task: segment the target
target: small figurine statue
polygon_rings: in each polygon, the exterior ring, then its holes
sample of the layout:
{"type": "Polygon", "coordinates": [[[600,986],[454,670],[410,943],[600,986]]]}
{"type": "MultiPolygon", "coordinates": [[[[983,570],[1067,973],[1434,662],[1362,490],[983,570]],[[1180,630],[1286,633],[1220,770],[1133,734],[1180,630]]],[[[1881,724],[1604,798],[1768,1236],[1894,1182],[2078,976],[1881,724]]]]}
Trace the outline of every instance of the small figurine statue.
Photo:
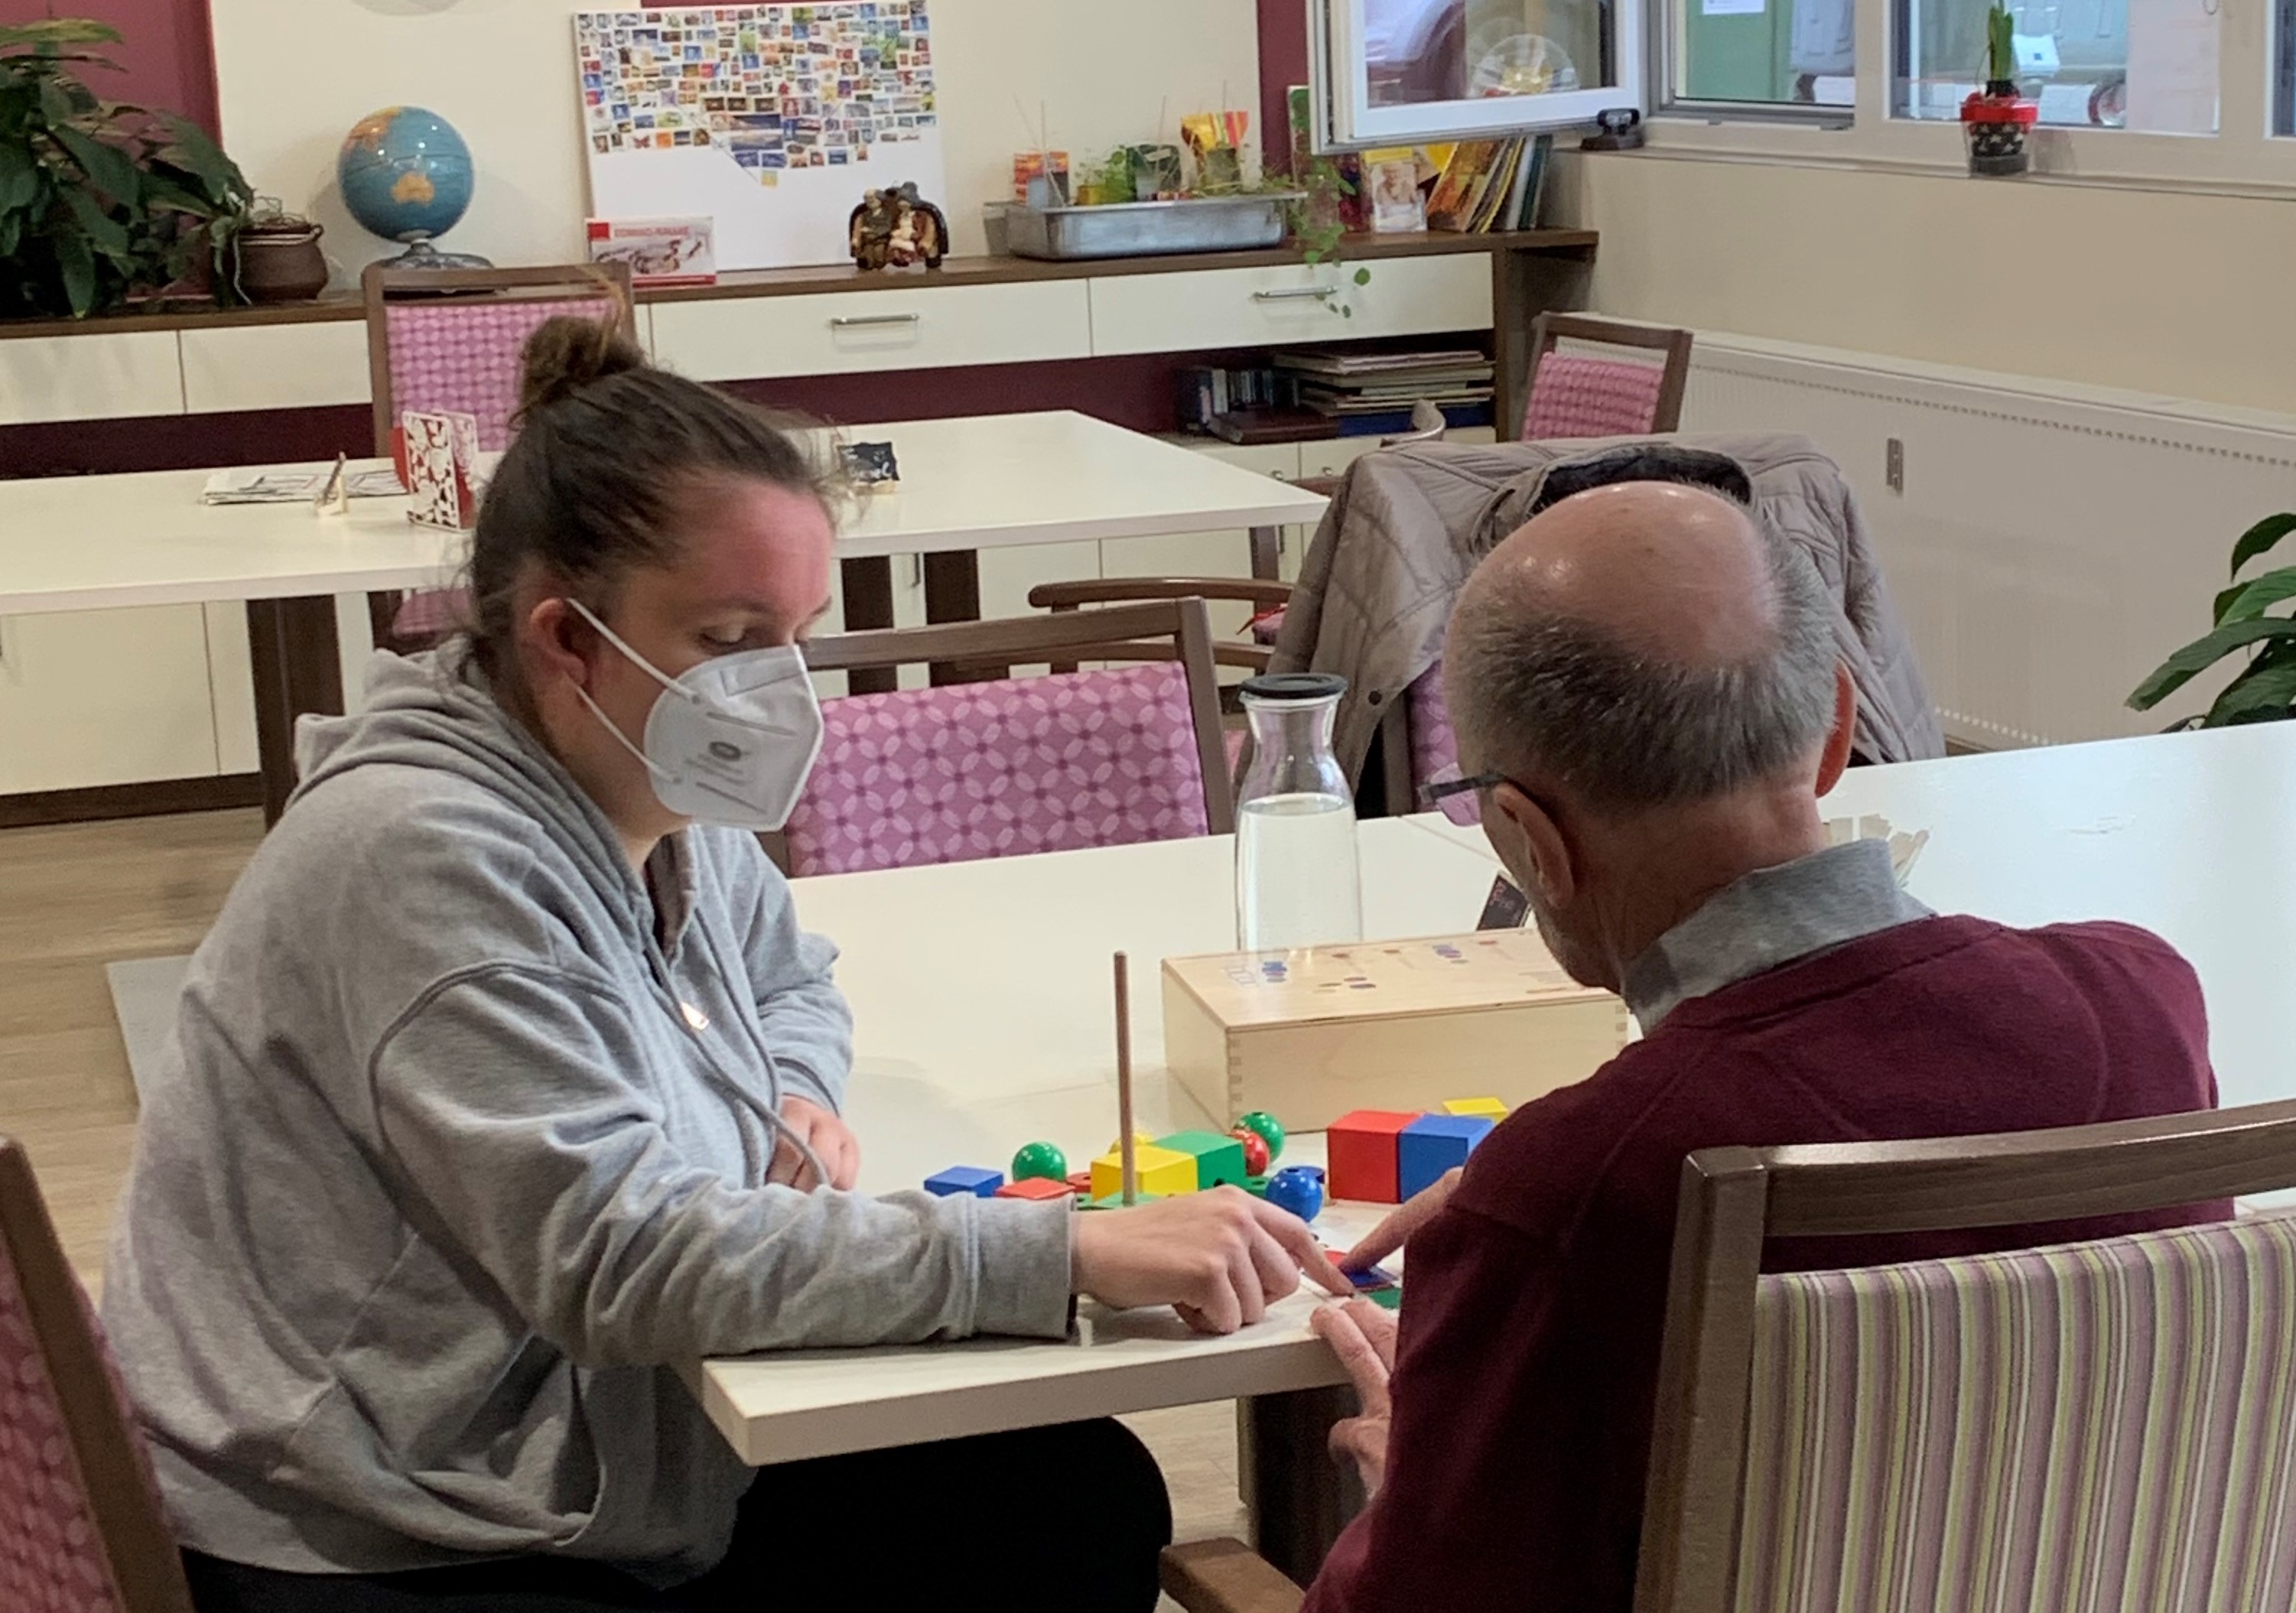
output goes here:
{"type": "Polygon", "coordinates": [[[849,250],[857,266],[865,270],[918,266],[938,267],[946,252],[948,230],[945,217],[937,206],[922,199],[914,182],[905,182],[894,190],[871,189],[850,216],[849,226],[849,250]]]}

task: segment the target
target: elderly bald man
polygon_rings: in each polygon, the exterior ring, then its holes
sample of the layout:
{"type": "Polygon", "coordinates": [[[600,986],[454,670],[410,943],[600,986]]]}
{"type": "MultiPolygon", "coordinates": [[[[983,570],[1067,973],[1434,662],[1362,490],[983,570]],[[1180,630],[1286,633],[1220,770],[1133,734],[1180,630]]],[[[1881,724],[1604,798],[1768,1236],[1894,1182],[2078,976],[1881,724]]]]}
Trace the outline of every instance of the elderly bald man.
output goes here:
{"type": "MultiPolygon", "coordinates": [[[[1485,831],[1558,958],[1578,980],[1621,991],[1646,1034],[1586,1081],[1515,1111],[1457,1176],[1406,1207],[1349,1257],[1359,1265],[1411,1238],[1400,1325],[1360,1300],[1317,1317],[1357,1377],[1365,1412],[1334,1436],[1375,1493],[1308,1593],[1314,1609],[1627,1609],[1630,1608],[1678,1175],[1684,1156],[1701,1147],[1903,1138],[2059,1126],[2214,1107],[2202,995],[2192,970],[2156,936],[2113,922],[2020,930],[1970,917],[1938,917],[1899,889],[1882,842],[1827,846],[1817,803],[1842,773],[1849,747],[1852,688],[1833,655],[1818,580],[1788,543],[1758,529],[1742,508],[1701,488],[1638,482],[1597,488],[1555,504],[1493,551],[1460,598],[1445,651],[1450,703],[1485,831]]],[[[1774,1269],[1868,1264],[2218,1217],[2227,1206],[2165,1215],[2003,1232],[1771,1247],[1774,1269]]]]}

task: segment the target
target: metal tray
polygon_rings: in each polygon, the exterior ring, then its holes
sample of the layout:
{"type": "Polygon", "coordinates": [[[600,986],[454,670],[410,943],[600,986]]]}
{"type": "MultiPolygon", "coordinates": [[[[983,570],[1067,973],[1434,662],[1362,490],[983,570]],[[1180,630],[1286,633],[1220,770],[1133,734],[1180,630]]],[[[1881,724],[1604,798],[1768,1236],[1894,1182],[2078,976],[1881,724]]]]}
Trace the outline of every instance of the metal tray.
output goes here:
{"type": "Polygon", "coordinates": [[[1286,204],[1304,200],[1303,192],[1286,192],[1139,203],[1041,208],[1008,204],[1002,209],[1004,250],[1016,256],[1043,259],[1083,259],[1259,249],[1280,245],[1287,231],[1286,204]]]}

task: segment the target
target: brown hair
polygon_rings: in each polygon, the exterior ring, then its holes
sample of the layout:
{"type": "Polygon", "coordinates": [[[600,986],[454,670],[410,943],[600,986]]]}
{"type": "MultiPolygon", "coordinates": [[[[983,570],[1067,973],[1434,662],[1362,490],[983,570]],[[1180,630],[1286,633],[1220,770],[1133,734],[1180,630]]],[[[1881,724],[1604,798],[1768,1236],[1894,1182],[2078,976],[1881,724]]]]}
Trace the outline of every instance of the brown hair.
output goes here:
{"type": "Polygon", "coordinates": [[[762,412],[714,389],[652,367],[629,333],[619,300],[610,317],[559,316],[537,327],[524,347],[516,436],[503,456],[480,504],[470,561],[472,648],[480,666],[497,680],[510,674],[515,589],[531,562],[590,594],[594,609],[630,569],[674,561],[680,547],[673,520],[686,483],[698,477],[718,476],[761,480],[831,502],[831,482],[791,435],[762,412]]]}

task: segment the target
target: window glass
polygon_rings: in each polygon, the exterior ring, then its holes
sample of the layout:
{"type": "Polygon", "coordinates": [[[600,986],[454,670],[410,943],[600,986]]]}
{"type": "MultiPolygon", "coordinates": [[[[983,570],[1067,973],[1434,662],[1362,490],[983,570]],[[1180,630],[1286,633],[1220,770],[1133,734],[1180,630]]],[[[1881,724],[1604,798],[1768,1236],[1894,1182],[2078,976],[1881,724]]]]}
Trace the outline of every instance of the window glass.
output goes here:
{"type": "Polygon", "coordinates": [[[1493,97],[1555,94],[1603,84],[1603,8],[1599,0],[1365,0],[1364,48],[1369,101],[1374,107],[1392,107],[1493,97]]]}
{"type": "Polygon", "coordinates": [[[1673,0],[1677,69],[1677,99],[1702,102],[1848,107],[1854,103],[1855,11],[1853,0],[1673,0]]]}
{"type": "Polygon", "coordinates": [[[2274,8],[2276,18],[2273,38],[2273,97],[2272,127],[2274,135],[2284,137],[2296,135],[2296,0],[2281,0],[2274,8]]]}
{"type": "MultiPolygon", "coordinates": [[[[2162,134],[2213,135],[2218,127],[2219,0],[2032,0],[2011,8],[2016,84],[2021,95],[2037,102],[2043,125],[2121,128],[2162,134]]],[[[1897,57],[1893,111],[1899,117],[1951,121],[1985,78],[1987,0],[1896,0],[1897,57]]]]}

